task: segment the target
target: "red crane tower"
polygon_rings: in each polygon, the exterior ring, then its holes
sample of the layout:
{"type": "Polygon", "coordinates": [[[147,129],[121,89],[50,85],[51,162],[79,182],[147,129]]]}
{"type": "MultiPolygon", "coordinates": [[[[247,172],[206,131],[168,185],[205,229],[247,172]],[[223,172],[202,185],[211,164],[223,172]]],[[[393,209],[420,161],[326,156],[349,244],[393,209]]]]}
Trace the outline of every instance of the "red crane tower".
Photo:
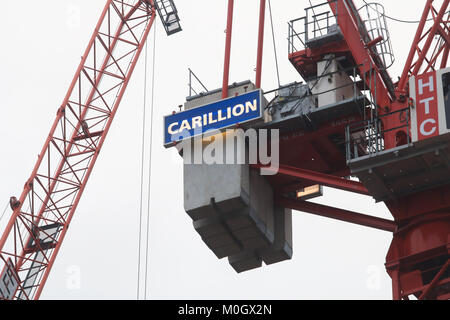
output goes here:
{"type": "Polygon", "coordinates": [[[168,36],[181,30],[178,15],[173,1],[136,0],[132,1],[107,0],[104,8],[65,97],[57,111],[57,115],[34,168],[19,198],[11,197],[10,204],[13,212],[0,240],[0,259],[2,266],[0,293],[0,298],[26,300],[39,298],[41,294],[76,209],[136,65],[155,18],[157,11],[168,36]]]}
{"type": "MultiPolygon", "coordinates": [[[[307,15],[289,22],[289,60],[307,84],[295,83],[265,93],[276,93],[271,102],[255,99],[255,106],[263,105],[264,114],[252,119],[258,122],[243,127],[255,129],[276,129],[280,131],[279,148],[280,166],[267,178],[254,178],[251,171],[257,168],[271,169],[260,164],[251,164],[252,169],[237,170],[241,185],[231,191],[217,180],[235,169],[224,169],[220,174],[210,171],[202,177],[207,168],[184,165],[185,209],[193,220],[194,227],[208,247],[220,258],[226,257],[237,272],[248,270],[291,258],[292,253],[290,211],[278,209],[292,209],[384,230],[393,233],[393,240],[386,258],[386,269],[392,280],[394,299],[407,299],[411,294],[421,299],[450,299],[449,251],[450,247],[450,187],[449,152],[450,134],[449,71],[447,64],[450,45],[448,8],[449,0],[437,1],[427,0],[404,70],[398,81],[393,81],[388,71],[394,60],[384,9],[379,3],[367,3],[358,9],[352,0],[330,0],[305,9],[307,15]],[[305,189],[317,185],[321,185],[371,196],[378,201],[383,201],[393,215],[394,220],[381,219],[364,214],[306,201],[305,189]],[[210,191],[218,184],[233,196],[224,200],[221,194],[210,191]],[[272,207],[272,198],[274,209],[260,208],[258,202],[272,207]],[[209,191],[207,199],[196,190],[209,191]],[[271,184],[266,191],[259,190],[266,187],[266,180],[271,184]],[[357,177],[360,182],[352,181],[349,176],[357,177]]],[[[253,92],[260,92],[265,0],[261,0],[256,76],[255,85],[248,81],[229,86],[228,73],[230,64],[233,0],[229,0],[224,73],[221,100],[216,90],[189,97],[185,105],[185,111],[165,118],[166,128],[179,130],[166,130],[165,143],[167,147],[175,145],[182,150],[188,144],[177,146],[181,141],[190,139],[191,128],[203,125],[206,129],[220,129],[211,113],[201,114],[212,110],[229,123],[228,129],[241,124],[238,117],[232,122],[222,116],[226,111],[223,104],[239,107],[253,92]]]]}
{"type": "MultiPolygon", "coordinates": [[[[393,238],[386,260],[386,269],[392,280],[394,299],[407,299],[411,294],[421,299],[450,299],[449,280],[450,219],[448,150],[449,137],[444,130],[430,137],[427,133],[421,137],[414,134],[421,122],[429,125],[434,119],[419,119],[424,98],[432,101],[435,96],[415,94],[413,87],[420,92],[427,89],[433,93],[433,80],[435,90],[439,85],[435,79],[450,71],[437,71],[447,66],[450,45],[449,35],[448,9],[449,1],[443,1],[437,7],[437,1],[427,0],[404,70],[398,82],[393,82],[387,71],[393,60],[384,10],[379,4],[370,3],[357,10],[352,0],[328,0],[331,13],[320,5],[307,8],[307,15],[301,21],[304,32],[294,30],[298,20],[290,22],[290,61],[305,79],[318,75],[317,62],[330,54],[341,59],[341,66],[356,66],[357,70],[355,74],[360,80],[354,84],[369,89],[373,103],[371,107],[358,115],[363,119],[349,123],[346,128],[346,162],[333,158],[333,163],[340,163],[342,172],[336,169],[324,173],[333,175],[323,176],[322,172],[307,172],[302,165],[282,171],[281,175],[306,179],[318,183],[325,181],[330,185],[339,188],[352,182],[335,176],[345,177],[350,174],[358,177],[361,182],[357,191],[371,195],[378,201],[384,201],[394,218],[394,222],[382,221],[338,209],[281,197],[280,202],[290,208],[361,224],[393,232],[393,238]],[[300,36],[303,47],[298,51],[294,46],[294,40],[300,36]],[[330,17],[336,21],[339,30],[330,28],[330,17]]],[[[318,129],[314,134],[325,137],[324,129],[318,129]]],[[[448,91],[448,84],[440,84],[448,91]]],[[[431,107],[438,108],[436,101],[431,107]]],[[[427,126],[425,132],[432,131],[427,126]]]]}
{"type": "MultiPolygon", "coordinates": [[[[394,83],[386,70],[393,61],[385,20],[386,16],[381,6],[373,3],[367,4],[358,10],[352,1],[328,0],[332,12],[318,13],[318,6],[305,9],[315,12],[308,22],[308,13],[304,20],[304,50],[298,50],[291,47],[289,59],[306,80],[311,73],[316,75],[315,62],[323,58],[324,54],[332,54],[343,59],[342,65],[356,65],[363,85],[369,88],[375,103],[373,108],[363,114],[364,119],[349,124],[346,129],[346,163],[352,175],[357,176],[370,195],[378,201],[384,201],[394,218],[394,223],[378,222],[372,219],[365,220],[336,209],[285,199],[281,202],[292,208],[372,226],[393,232],[393,240],[386,258],[386,269],[392,279],[393,299],[408,299],[409,294],[424,299],[446,299],[450,298],[449,281],[450,203],[448,202],[449,180],[448,154],[449,138],[443,130],[430,137],[426,134],[419,138],[414,133],[420,125],[419,113],[425,97],[427,104],[434,95],[416,95],[412,87],[416,87],[419,92],[426,89],[433,93],[433,83],[427,82],[449,72],[436,70],[447,67],[450,44],[449,38],[448,7],[449,1],[444,1],[437,7],[437,1],[427,0],[402,76],[394,83]],[[308,38],[312,32],[318,32],[318,18],[329,22],[329,14],[335,17],[339,29],[339,33],[327,32],[327,41],[318,37],[308,38]]],[[[288,174],[306,178],[308,173],[292,169],[288,174]]],[[[290,23],[292,40],[299,35],[294,29],[295,21],[290,23]]],[[[317,172],[309,174],[318,184],[320,176],[317,172]]],[[[425,118],[422,123],[433,121],[425,118]]],[[[434,89],[440,86],[434,81],[434,89]]],[[[330,183],[334,178],[328,177],[330,183]]]]}

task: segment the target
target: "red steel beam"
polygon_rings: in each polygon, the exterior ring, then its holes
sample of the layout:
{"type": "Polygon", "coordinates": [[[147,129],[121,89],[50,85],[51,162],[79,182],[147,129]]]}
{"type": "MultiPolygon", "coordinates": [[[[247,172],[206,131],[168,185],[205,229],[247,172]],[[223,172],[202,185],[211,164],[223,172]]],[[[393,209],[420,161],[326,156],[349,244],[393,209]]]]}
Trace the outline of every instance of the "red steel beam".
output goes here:
{"type": "MultiPolygon", "coordinates": [[[[437,57],[431,61],[427,59],[427,55],[435,37],[438,33],[446,41],[448,41],[448,37],[445,31],[441,28],[441,23],[449,24],[443,18],[447,10],[450,0],[444,0],[438,13],[435,15],[436,10],[433,6],[434,0],[427,0],[425,7],[423,11],[419,25],[417,30],[406,62],[397,88],[400,91],[405,92],[407,83],[410,76],[414,76],[418,74],[425,60],[428,64],[427,71],[437,58],[437,57]],[[433,15],[433,25],[425,33],[424,30],[430,11],[433,15]],[[416,52],[418,55],[417,61],[413,63],[416,52]],[[426,37],[426,41],[421,48],[420,44],[426,37]]],[[[448,55],[448,51],[444,49],[443,59],[441,63],[441,68],[445,68],[448,55]]]]}
{"type": "Polygon", "coordinates": [[[280,165],[278,169],[274,168],[268,167],[258,164],[259,165],[252,165],[253,167],[260,168],[264,167],[265,170],[271,170],[276,173],[300,179],[307,180],[311,182],[334,188],[357,193],[365,195],[370,195],[369,191],[365,188],[363,184],[359,182],[350,180],[332,175],[326,174],[319,172],[298,168],[284,165],[280,165]]]}
{"type": "Polygon", "coordinates": [[[441,23],[443,19],[444,14],[445,14],[450,1],[450,0],[444,0],[444,1],[438,14],[434,19],[434,23],[431,29],[427,39],[423,47],[420,52],[419,57],[411,73],[411,75],[418,75],[418,71],[419,72],[423,62],[425,59],[427,54],[436,34],[441,23]]]}
{"type": "Polygon", "coordinates": [[[442,69],[446,67],[447,66],[447,62],[449,54],[450,46],[447,45],[444,50],[444,51],[441,62],[440,69],[442,69]]]}
{"type": "Polygon", "coordinates": [[[228,97],[229,72],[230,67],[231,45],[232,36],[233,14],[234,0],[228,0],[228,12],[227,16],[226,39],[225,47],[224,70],[223,76],[222,95],[222,100],[228,97]]]}
{"type": "Polygon", "coordinates": [[[263,55],[264,32],[265,18],[265,9],[266,1],[264,0],[260,0],[260,11],[259,22],[258,41],[257,58],[256,73],[256,77],[255,84],[256,88],[261,88],[262,65],[263,55]]]}
{"type": "Polygon", "coordinates": [[[334,14],[336,15],[338,24],[355,61],[356,65],[360,66],[360,73],[368,75],[372,68],[374,71],[374,81],[370,81],[370,89],[373,94],[376,95],[377,103],[381,106],[389,106],[393,98],[389,92],[388,87],[383,78],[379,69],[368,48],[365,47],[365,44],[361,37],[356,19],[353,15],[347,0],[341,1],[327,0],[334,14]]]}
{"type": "Polygon", "coordinates": [[[425,7],[423,11],[421,19],[418,27],[407,59],[400,79],[398,84],[397,89],[401,91],[405,91],[406,84],[409,78],[409,72],[411,68],[412,62],[413,60],[424,29],[426,22],[433,0],[427,0],[425,7]]]}
{"type": "Polygon", "coordinates": [[[368,48],[370,48],[374,46],[380,42],[384,39],[382,36],[380,36],[372,40],[368,43],[367,43],[365,47],[368,48]]]}
{"type": "Polygon", "coordinates": [[[393,270],[388,274],[391,276],[392,282],[392,296],[393,300],[402,300],[402,294],[400,280],[399,270],[397,269],[393,270]]]}
{"type": "Polygon", "coordinates": [[[280,197],[275,200],[278,204],[284,207],[325,217],[347,222],[377,229],[390,232],[395,232],[397,229],[397,224],[393,221],[381,218],[371,216],[346,210],[305,201],[280,197]]]}
{"type": "Polygon", "coordinates": [[[435,286],[437,284],[441,277],[447,269],[450,263],[450,259],[449,258],[445,264],[435,276],[432,281],[428,284],[426,288],[423,292],[419,298],[419,300],[421,300],[425,299],[430,292],[435,286]]]}
{"type": "Polygon", "coordinates": [[[450,36],[439,24],[438,29],[438,31],[441,36],[445,41],[446,42],[446,46],[449,46],[450,44],[450,36]]]}
{"type": "MultiPolygon", "coordinates": [[[[393,85],[389,75],[381,69],[374,57],[371,49],[366,47],[365,41],[362,37],[359,24],[361,23],[359,15],[352,0],[328,0],[329,5],[336,16],[337,21],[341,31],[354,59],[356,64],[359,68],[360,74],[365,80],[369,89],[376,100],[376,104],[380,107],[380,115],[387,113],[395,99],[395,95],[393,85]]],[[[388,149],[395,147],[397,142],[395,130],[385,133],[385,148],[388,149]]],[[[383,119],[383,124],[385,128],[395,128],[398,126],[395,120],[391,117],[387,117],[383,119]]]]}

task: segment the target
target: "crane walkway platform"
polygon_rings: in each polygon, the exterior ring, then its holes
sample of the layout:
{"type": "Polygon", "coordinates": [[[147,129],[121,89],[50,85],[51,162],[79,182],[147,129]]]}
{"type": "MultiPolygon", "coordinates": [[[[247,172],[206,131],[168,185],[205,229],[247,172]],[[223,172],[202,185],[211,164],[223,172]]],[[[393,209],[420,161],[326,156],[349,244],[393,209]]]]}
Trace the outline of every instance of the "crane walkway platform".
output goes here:
{"type": "Polygon", "coordinates": [[[412,143],[405,145],[352,159],[347,162],[352,174],[356,175],[377,201],[393,200],[414,193],[445,185],[450,182],[450,138],[449,136],[426,143],[412,143]]]}

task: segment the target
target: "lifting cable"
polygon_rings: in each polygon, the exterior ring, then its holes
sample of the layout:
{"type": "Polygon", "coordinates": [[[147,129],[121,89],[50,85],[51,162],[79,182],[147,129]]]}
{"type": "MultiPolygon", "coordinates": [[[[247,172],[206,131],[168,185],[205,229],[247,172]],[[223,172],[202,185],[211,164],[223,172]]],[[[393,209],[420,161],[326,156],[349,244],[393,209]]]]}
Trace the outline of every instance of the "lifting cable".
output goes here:
{"type": "MultiPolygon", "coordinates": [[[[381,14],[388,19],[398,22],[403,23],[413,24],[417,24],[421,22],[420,20],[405,20],[392,17],[385,14],[381,14]]],[[[370,3],[368,3],[364,0],[363,1],[366,5],[370,6],[370,3]]],[[[432,21],[433,19],[434,18],[430,18],[425,21],[432,21]]],[[[450,11],[448,11],[444,14],[446,14],[450,13],[450,11]]]]}
{"type": "Polygon", "coordinates": [[[141,156],[141,168],[140,191],[140,197],[139,220],[138,252],[137,275],[137,300],[139,300],[140,292],[140,280],[141,258],[142,229],[143,204],[144,165],[144,160],[145,152],[144,154],[145,144],[145,138],[146,108],[147,74],[148,47],[148,42],[147,40],[145,50],[145,64],[144,71],[145,69],[144,82],[143,104],[142,127],[142,133],[141,156]]]}
{"type": "Polygon", "coordinates": [[[150,124],[151,126],[150,131],[149,154],[149,162],[148,183],[147,206],[147,214],[146,237],[145,264],[145,279],[144,283],[145,287],[144,294],[144,299],[148,298],[147,297],[148,270],[149,243],[150,214],[151,194],[151,186],[152,164],[152,150],[153,142],[152,144],[153,136],[153,132],[154,124],[153,126],[154,118],[153,120],[154,100],[155,76],[156,37],[156,23],[154,29],[154,35],[152,63],[152,78],[151,97],[150,120],[150,124]]]}
{"type": "Polygon", "coordinates": [[[272,1],[268,0],[270,17],[272,34],[274,51],[275,60],[276,68],[277,73],[278,87],[281,87],[279,70],[276,45],[274,30],[273,20],[272,13],[271,2],[272,1]]]}
{"type": "Polygon", "coordinates": [[[141,288],[141,260],[144,259],[145,263],[144,288],[144,298],[145,300],[147,295],[148,269],[148,258],[149,236],[150,201],[151,183],[152,155],[153,118],[154,92],[155,66],[156,38],[156,24],[152,26],[154,27],[153,47],[152,78],[151,97],[150,120],[151,129],[150,130],[149,161],[147,207],[147,212],[145,217],[146,221],[146,229],[144,234],[142,233],[143,223],[143,211],[144,196],[143,192],[144,188],[144,176],[145,144],[146,123],[147,85],[148,50],[148,40],[146,41],[145,52],[145,64],[144,68],[145,72],[144,79],[143,108],[142,133],[141,156],[141,168],[140,191],[139,225],[138,259],[137,274],[137,300],[139,300],[141,288]],[[141,256],[143,236],[146,236],[146,243],[143,259],[141,256]]]}
{"type": "Polygon", "coordinates": [[[7,201],[6,205],[3,211],[1,216],[0,217],[0,221],[2,220],[5,214],[6,213],[10,203],[11,202],[7,201]]]}

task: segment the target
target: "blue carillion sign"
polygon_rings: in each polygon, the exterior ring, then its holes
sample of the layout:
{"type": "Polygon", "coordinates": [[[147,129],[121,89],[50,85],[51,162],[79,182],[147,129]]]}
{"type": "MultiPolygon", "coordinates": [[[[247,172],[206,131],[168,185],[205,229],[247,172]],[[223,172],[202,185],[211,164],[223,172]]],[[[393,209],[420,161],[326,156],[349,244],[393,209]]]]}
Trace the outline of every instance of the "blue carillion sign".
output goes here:
{"type": "Polygon", "coordinates": [[[169,146],[175,142],[178,142],[206,132],[210,130],[216,130],[228,128],[236,125],[263,118],[262,95],[262,91],[259,89],[254,91],[191,109],[170,115],[164,117],[164,145],[169,146]]]}

